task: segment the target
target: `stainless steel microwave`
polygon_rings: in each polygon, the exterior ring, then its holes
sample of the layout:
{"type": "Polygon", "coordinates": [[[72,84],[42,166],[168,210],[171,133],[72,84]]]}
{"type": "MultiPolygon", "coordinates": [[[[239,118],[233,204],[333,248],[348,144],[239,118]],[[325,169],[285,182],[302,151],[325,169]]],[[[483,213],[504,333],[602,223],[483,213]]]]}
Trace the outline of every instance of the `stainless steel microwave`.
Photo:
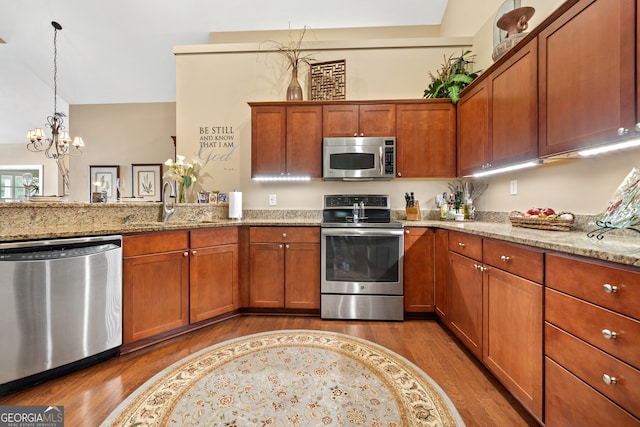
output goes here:
{"type": "Polygon", "coordinates": [[[352,137],[336,138],[323,138],[323,180],[389,180],[395,177],[396,163],[396,137],[352,137]]]}

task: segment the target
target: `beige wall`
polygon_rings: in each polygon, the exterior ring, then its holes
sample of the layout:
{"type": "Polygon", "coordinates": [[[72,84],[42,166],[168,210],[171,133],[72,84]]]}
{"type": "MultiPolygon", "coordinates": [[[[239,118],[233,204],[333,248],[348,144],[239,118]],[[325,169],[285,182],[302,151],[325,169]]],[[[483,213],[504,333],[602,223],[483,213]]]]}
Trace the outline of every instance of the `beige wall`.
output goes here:
{"type": "Polygon", "coordinates": [[[136,104],[70,105],[70,115],[73,119],[72,134],[82,136],[86,146],[82,156],[72,158],[70,165],[70,199],[80,201],[89,201],[89,186],[88,173],[89,165],[118,165],[120,169],[120,176],[124,178],[127,188],[124,193],[125,197],[131,195],[131,187],[130,164],[135,163],[163,163],[169,158],[174,158],[174,148],[171,136],[176,134],[175,103],[146,103],[136,104]]]}

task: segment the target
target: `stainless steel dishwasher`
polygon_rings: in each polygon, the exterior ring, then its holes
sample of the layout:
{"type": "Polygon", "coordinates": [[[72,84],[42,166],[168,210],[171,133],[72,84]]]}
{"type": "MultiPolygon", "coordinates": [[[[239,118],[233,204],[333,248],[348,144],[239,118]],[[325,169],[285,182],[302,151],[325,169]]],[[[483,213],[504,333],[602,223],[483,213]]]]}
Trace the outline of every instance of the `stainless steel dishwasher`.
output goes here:
{"type": "Polygon", "coordinates": [[[116,355],[122,342],[122,235],[4,243],[0,244],[0,395],[11,391],[116,355]]]}

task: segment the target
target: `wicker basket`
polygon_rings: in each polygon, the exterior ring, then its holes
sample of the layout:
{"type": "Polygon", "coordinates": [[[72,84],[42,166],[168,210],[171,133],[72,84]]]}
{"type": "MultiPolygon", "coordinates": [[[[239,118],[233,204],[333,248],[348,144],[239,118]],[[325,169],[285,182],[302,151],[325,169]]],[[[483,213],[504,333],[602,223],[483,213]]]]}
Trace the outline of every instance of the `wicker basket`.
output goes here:
{"type": "Polygon", "coordinates": [[[556,218],[552,219],[544,218],[534,218],[526,217],[524,213],[517,211],[511,211],[509,216],[512,226],[556,231],[568,231],[574,226],[575,214],[568,212],[561,212],[558,216],[566,214],[571,215],[572,219],[564,219],[556,218]]]}

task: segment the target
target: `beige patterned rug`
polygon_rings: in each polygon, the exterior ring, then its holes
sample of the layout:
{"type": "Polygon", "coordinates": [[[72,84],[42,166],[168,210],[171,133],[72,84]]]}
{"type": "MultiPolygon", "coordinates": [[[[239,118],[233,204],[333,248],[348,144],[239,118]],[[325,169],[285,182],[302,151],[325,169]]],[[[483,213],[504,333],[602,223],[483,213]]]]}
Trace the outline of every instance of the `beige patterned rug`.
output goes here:
{"type": "Polygon", "coordinates": [[[251,335],[217,344],[188,357],[167,368],[149,380],[124,401],[104,422],[103,426],[341,426],[353,425],[374,426],[464,426],[457,411],[440,387],[415,365],[397,354],[372,342],[337,333],[308,330],[285,330],[251,335]]]}

